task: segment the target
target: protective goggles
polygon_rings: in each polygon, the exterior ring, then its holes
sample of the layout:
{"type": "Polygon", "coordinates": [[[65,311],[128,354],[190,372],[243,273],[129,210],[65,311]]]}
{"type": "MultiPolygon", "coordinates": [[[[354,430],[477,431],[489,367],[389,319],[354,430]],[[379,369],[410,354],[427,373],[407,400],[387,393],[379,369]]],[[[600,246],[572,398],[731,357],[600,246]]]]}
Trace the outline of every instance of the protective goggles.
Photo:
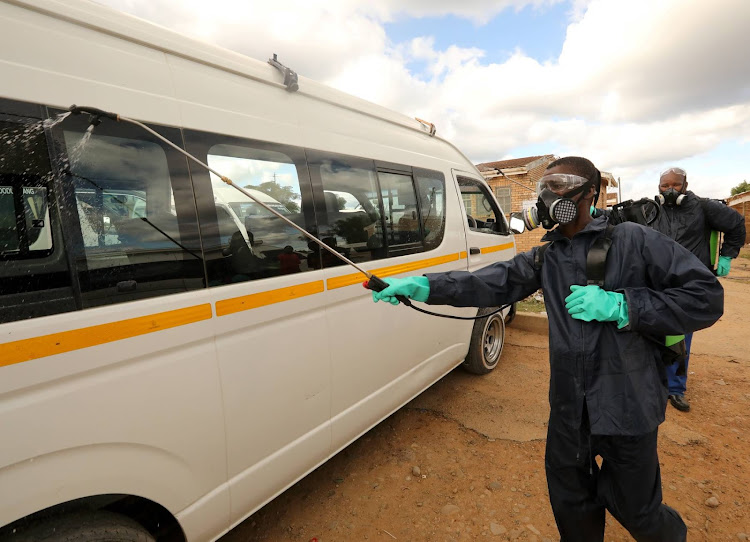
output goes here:
{"type": "Polygon", "coordinates": [[[672,167],[660,173],[660,178],[663,177],[668,174],[673,173],[680,176],[686,177],[686,172],[684,169],[677,167],[672,167]]]}
{"type": "Polygon", "coordinates": [[[537,194],[540,194],[545,189],[549,190],[559,195],[563,195],[573,190],[582,186],[590,180],[577,175],[569,174],[549,174],[542,177],[537,183],[537,194]]]}

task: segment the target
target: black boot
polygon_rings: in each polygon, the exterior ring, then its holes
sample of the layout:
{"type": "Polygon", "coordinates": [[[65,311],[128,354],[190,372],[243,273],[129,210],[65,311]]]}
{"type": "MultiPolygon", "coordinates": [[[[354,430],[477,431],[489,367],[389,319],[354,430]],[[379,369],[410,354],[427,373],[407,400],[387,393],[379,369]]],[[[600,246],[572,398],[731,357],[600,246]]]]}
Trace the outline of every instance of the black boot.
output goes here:
{"type": "Polygon", "coordinates": [[[670,394],[668,397],[673,407],[681,411],[686,412],[690,411],[690,406],[689,402],[685,399],[683,395],[679,394],[670,394]]]}

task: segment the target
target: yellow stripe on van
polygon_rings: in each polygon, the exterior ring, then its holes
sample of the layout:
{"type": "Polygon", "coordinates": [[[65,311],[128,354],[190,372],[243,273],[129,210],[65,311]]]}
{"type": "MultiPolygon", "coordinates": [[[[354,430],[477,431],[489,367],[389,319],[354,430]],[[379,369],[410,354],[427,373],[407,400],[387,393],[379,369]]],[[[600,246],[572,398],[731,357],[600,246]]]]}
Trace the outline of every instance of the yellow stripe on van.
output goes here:
{"type": "Polygon", "coordinates": [[[223,316],[289,300],[324,292],[324,285],[323,281],[316,281],[278,289],[271,290],[219,301],[216,302],[216,310],[217,316],[223,316]]]}
{"type": "Polygon", "coordinates": [[[508,243],[489,247],[483,247],[480,249],[482,254],[485,254],[499,251],[513,248],[514,243],[508,243]]]}
{"type": "Polygon", "coordinates": [[[5,366],[103,344],[180,326],[212,318],[211,304],[204,304],[141,317],[88,327],[1,344],[0,345],[0,366],[5,366]]]}
{"type": "MultiPolygon", "coordinates": [[[[387,267],[375,269],[371,272],[380,277],[385,277],[443,264],[459,260],[459,254],[456,253],[387,267]]],[[[355,273],[331,278],[327,280],[327,286],[329,290],[348,286],[364,282],[367,279],[360,273],[355,273]]]]}
{"type": "Polygon", "coordinates": [[[465,251],[461,251],[459,254],[459,259],[466,259],[467,257],[467,252],[465,251]]]}

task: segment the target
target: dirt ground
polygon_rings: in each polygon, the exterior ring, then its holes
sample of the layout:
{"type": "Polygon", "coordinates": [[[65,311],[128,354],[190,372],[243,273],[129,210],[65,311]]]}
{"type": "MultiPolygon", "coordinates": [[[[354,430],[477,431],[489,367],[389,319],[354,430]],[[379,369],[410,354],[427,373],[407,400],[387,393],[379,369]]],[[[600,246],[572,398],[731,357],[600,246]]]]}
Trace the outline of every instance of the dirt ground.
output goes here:
{"type": "MultiPolygon", "coordinates": [[[[558,541],[559,537],[548,500],[543,461],[548,410],[547,396],[549,372],[546,337],[508,327],[503,357],[495,372],[480,378],[457,369],[222,538],[220,542],[281,541],[452,541],[489,540],[558,541]]],[[[750,443],[750,258],[736,259],[729,277],[721,280],[725,290],[725,314],[716,325],[694,335],[690,364],[687,395],[693,409],[687,414],[668,406],[666,422],[660,427],[659,448],[665,502],[681,513],[689,528],[689,541],[750,540],[750,443]]],[[[613,519],[608,517],[605,541],[633,540],[627,532],[613,519]]]]}

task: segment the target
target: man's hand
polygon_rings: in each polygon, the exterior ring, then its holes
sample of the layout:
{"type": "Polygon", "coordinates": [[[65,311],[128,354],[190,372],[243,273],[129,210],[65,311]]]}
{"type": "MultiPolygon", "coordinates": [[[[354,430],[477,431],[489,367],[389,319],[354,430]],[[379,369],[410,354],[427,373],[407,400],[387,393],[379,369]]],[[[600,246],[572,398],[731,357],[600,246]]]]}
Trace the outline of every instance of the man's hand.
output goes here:
{"type": "Polygon", "coordinates": [[[731,258],[726,256],[720,256],[717,267],[717,276],[722,277],[727,276],[730,270],[731,258]]]}
{"type": "Polygon", "coordinates": [[[628,325],[629,321],[626,301],[622,293],[606,291],[595,285],[582,286],[578,285],[571,285],[571,293],[565,300],[567,310],[573,318],[585,321],[595,320],[604,322],[609,321],[617,322],[620,329],[628,325]]]}
{"type": "Polygon", "coordinates": [[[426,301],[429,296],[429,280],[423,276],[413,276],[415,277],[397,278],[390,278],[382,279],[390,285],[380,292],[372,291],[373,302],[384,301],[398,306],[399,302],[396,296],[399,295],[422,302],[426,301]]]}

